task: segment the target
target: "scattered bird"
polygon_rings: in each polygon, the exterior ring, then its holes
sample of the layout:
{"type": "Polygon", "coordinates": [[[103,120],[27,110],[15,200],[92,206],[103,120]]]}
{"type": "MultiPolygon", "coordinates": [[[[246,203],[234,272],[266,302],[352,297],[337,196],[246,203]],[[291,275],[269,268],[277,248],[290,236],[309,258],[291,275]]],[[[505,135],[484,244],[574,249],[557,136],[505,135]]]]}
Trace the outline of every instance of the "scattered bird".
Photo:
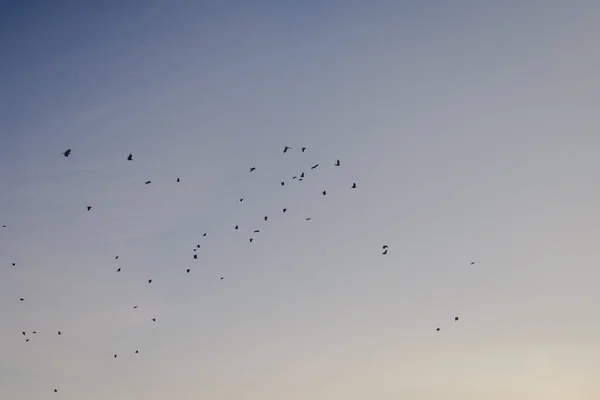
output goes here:
{"type": "Polygon", "coordinates": [[[382,249],[387,249],[388,247],[388,245],[384,244],[382,247],[382,249]]]}
{"type": "Polygon", "coordinates": [[[71,153],[71,149],[70,148],[68,149],[64,152],[62,153],[64,156],[65,157],[69,157],[71,153]]]}
{"type": "Polygon", "coordinates": [[[293,180],[297,179],[297,176],[293,176],[292,178],[293,180]]]}
{"type": "Polygon", "coordinates": [[[130,153],[127,158],[128,161],[132,161],[133,159],[133,155],[130,153]]]}
{"type": "Polygon", "coordinates": [[[23,303],[24,299],[25,298],[20,298],[20,302],[21,300],[23,303]]]}
{"type": "Polygon", "coordinates": [[[139,352],[139,350],[137,350],[136,349],[135,354],[138,354],[139,352]]]}
{"type": "Polygon", "coordinates": [[[186,273],[188,273],[189,274],[191,270],[192,269],[186,269],[186,273]]]}
{"type": "Polygon", "coordinates": [[[197,254],[194,254],[193,257],[195,259],[197,259],[197,254]]]}
{"type": "Polygon", "coordinates": [[[281,184],[281,186],[284,186],[285,182],[282,181],[281,184]]]}
{"type": "Polygon", "coordinates": [[[459,317],[457,315],[454,320],[457,321],[459,321],[459,317]]]}
{"type": "Polygon", "coordinates": [[[54,389],[54,393],[57,393],[59,391],[56,389],[54,389]]]}
{"type": "Polygon", "coordinates": [[[201,247],[200,244],[197,244],[197,248],[200,248],[201,247]]]}
{"type": "Polygon", "coordinates": [[[203,233],[202,237],[203,236],[204,238],[207,234],[208,233],[203,233]]]}
{"type": "Polygon", "coordinates": [[[133,309],[137,309],[138,307],[136,304],[133,308],[133,309]]]}
{"type": "Polygon", "coordinates": [[[435,329],[437,330],[435,331],[438,331],[439,333],[440,329],[439,327],[435,329]]]}
{"type": "Polygon", "coordinates": [[[22,335],[25,336],[26,334],[26,332],[22,332],[22,335]]]}
{"type": "Polygon", "coordinates": [[[57,331],[59,332],[56,334],[61,335],[61,331],[57,331]]]}
{"type": "Polygon", "coordinates": [[[225,278],[223,277],[219,278],[222,280],[225,278]]]}
{"type": "Polygon", "coordinates": [[[258,233],[261,231],[259,230],[254,230],[254,233],[258,233]]]}
{"type": "Polygon", "coordinates": [[[355,189],[357,187],[356,184],[357,183],[353,183],[351,187],[353,189],[355,189]]]}
{"type": "Polygon", "coordinates": [[[385,249],[382,253],[382,255],[387,255],[388,251],[388,249],[385,249]]]}
{"type": "Polygon", "coordinates": [[[152,321],[155,322],[156,322],[156,318],[152,318],[152,321]]]}
{"type": "Polygon", "coordinates": [[[6,225],[2,225],[2,228],[6,228],[8,226],[6,225]]]}
{"type": "Polygon", "coordinates": [[[322,195],[326,195],[326,191],[322,191],[322,195]]]}
{"type": "Polygon", "coordinates": [[[253,238],[251,238],[249,240],[251,244],[253,242],[253,238]]]}
{"type": "Polygon", "coordinates": [[[293,149],[291,147],[287,146],[285,146],[283,152],[284,153],[286,153],[288,150],[293,149]]]}
{"type": "Polygon", "coordinates": [[[239,229],[239,226],[237,225],[236,224],[234,229],[237,230],[239,229]]]}
{"type": "Polygon", "coordinates": [[[242,198],[241,197],[239,201],[241,202],[245,199],[242,198]]]}
{"type": "Polygon", "coordinates": [[[119,258],[118,254],[116,257],[115,255],[115,260],[119,258]]]}
{"type": "Polygon", "coordinates": [[[177,184],[178,183],[180,182],[180,178],[178,176],[176,179],[177,184]]]}
{"type": "Polygon", "coordinates": [[[300,176],[300,178],[304,178],[305,173],[303,171],[300,176]]]}
{"type": "Polygon", "coordinates": [[[311,167],[309,168],[312,170],[316,169],[319,165],[320,164],[316,164],[311,167]]]}
{"type": "Polygon", "coordinates": [[[251,172],[255,170],[257,168],[253,167],[250,167],[249,171],[251,172]]]}
{"type": "Polygon", "coordinates": [[[151,181],[149,180],[145,182],[145,185],[147,185],[151,183],[151,181]]]}
{"type": "Polygon", "coordinates": [[[149,279],[148,282],[150,285],[152,283],[152,279],[149,279]]]}
{"type": "Polygon", "coordinates": [[[267,221],[268,220],[268,216],[264,216],[264,221],[267,221]]]}
{"type": "Polygon", "coordinates": [[[473,260],[470,264],[470,265],[474,265],[475,263],[473,260]]]}
{"type": "Polygon", "coordinates": [[[16,262],[15,264],[13,261],[12,266],[16,266],[16,262]]]}
{"type": "Polygon", "coordinates": [[[90,211],[92,208],[92,206],[87,206],[87,211],[90,211]]]}
{"type": "Polygon", "coordinates": [[[305,152],[306,148],[307,147],[302,147],[301,150],[303,152],[305,152]]]}
{"type": "Polygon", "coordinates": [[[117,358],[117,354],[114,354],[114,358],[116,359],[117,358]]]}
{"type": "Polygon", "coordinates": [[[336,166],[340,166],[340,160],[338,159],[334,165],[336,166]]]}
{"type": "Polygon", "coordinates": [[[121,268],[119,268],[118,267],[117,272],[121,272],[121,268]]]}
{"type": "Polygon", "coordinates": [[[283,212],[284,214],[287,210],[287,208],[283,208],[283,212]]]}
{"type": "Polygon", "coordinates": [[[306,221],[310,221],[311,219],[309,216],[307,219],[306,217],[306,221]]]}

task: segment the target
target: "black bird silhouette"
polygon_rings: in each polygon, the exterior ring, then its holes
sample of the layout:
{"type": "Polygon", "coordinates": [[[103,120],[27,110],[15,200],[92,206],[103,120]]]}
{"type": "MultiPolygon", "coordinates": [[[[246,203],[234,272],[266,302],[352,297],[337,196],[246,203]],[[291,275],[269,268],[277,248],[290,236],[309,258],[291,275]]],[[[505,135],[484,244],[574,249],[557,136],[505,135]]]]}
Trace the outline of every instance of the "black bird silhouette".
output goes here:
{"type": "Polygon", "coordinates": [[[65,157],[69,157],[71,153],[71,149],[70,148],[68,149],[64,152],[62,153],[64,156],[65,157]]]}
{"type": "Polygon", "coordinates": [[[148,282],[150,285],[152,283],[152,279],[149,279],[148,282]]]}
{"type": "Polygon", "coordinates": [[[222,280],[225,278],[223,277],[219,278],[222,280]]]}
{"type": "Polygon", "coordinates": [[[241,197],[239,201],[241,202],[245,199],[242,198],[241,197]]]}
{"type": "Polygon", "coordinates": [[[200,248],[201,247],[200,244],[197,244],[197,248],[200,248]]]}
{"type": "Polygon", "coordinates": [[[268,216],[265,216],[264,219],[264,221],[267,221],[268,220],[268,216]]]}
{"type": "Polygon", "coordinates": [[[314,165],[309,169],[316,169],[319,165],[320,164],[316,164],[314,165]]]}
{"type": "Polygon", "coordinates": [[[287,210],[287,208],[283,208],[283,212],[284,214],[287,210]]]}
{"type": "Polygon", "coordinates": [[[284,182],[282,180],[281,185],[282,186],[284,186],[284,182]]]}
{"type": "Polygon", "coordinates": [[[382,249],[387,249],[388,247],[389,246],[384,244],[382,247],[382,249]]]}
{"type": "Polygon", "coordinates": [[[137,309],[138,307],[136,304],[133,308],[133,309],[137,309]]]}
{"type": "Polygon", "coordinates": [[[179,183],[180,182],[180,178],[178,177],[177,176],[176,182],[179,183]]]}
{"type": "Polygon", "coordinates": [[[114,358],[116,359],[117,358],[117,354],[114,354],[114,358]]]}
{"type": "Polygon", "coordinates": [[[26,343],[30,341],[29,337],[28,339],[24,340],[26,341],[26,343]]]}
{"type": "Polygon", "coordinates": [[[297,179],[297,176],[293,176],[292,178],[293,180],[297,179]]]}
{"type": "Polygon", "coordinates": [[[186,273],[188,273],[189,274],[191,270],[192,269],[186,269],[186,273]]]}
{"type": "Polygon", "coordinates": [[[250,167],[250,172],[254,171],[256,168],[254,167],[250,167]]]}
{"type": "Polygon", "coordinates": [[[253,238],[251,238],[249,240],[251,244],[253,242],[253,238]]]}
{"type": "Polygon", "coordinates": [[[90,211],[92,207],[93,206],[87,206],[87,211],[90,211]]]}
{"type": "Polygon", "coordinates": [[[311,219],[309,216],[307,219],[306,217],[306,221],[310,221],[311,219]]]}
{"type": "Polygon", "coordinates": [[[303,152],[305,152],[306,148],[307,147],[302,147],[301,150],[303,152]]]}
{"type": "Polygon", "coordinates": [[[130,153],[127,158],[128,161],[132,161],[133,159],[133,157],[131,153],[130,153]]]}
{"type": "Polygon", "coordinates": [[[120,272],[121,270],[121,268],[119,268],[118,267],[117,272],[120,272]]]}
{"type": "Polygon", "coordinates": [[[206,236],[207,234],[208,233],[203,233],[202,237],[203,236],[206,236]]]}
{"type": "Polygon", "coordinates": [[[340,161],[341,160],[337,159],[335,165],[336,166],[340,166],[340,161]]]}
{"type": "Polygon", "coordinates": [[[20,298],[20,301],[24,301],[24,298],[20,298]]]}
{"type": "Polygon", "coordinates": [[[195,252],[198,250],[195,248],[192,250],[195,252]]]}
{"type": "Polygon", "coordinates": [[[57,331],[59,332],[56,334],[61,335],[61,331],[57,331]]]}
{"type": "Polygon", "coordinates": [[[156,318],[152,318],[152,321],[155,322],[156,322],[156,318]]]}
{"type": "Polygon", "coordinates": [[[261,231],[259,230],[254,230],[254,233],[258,233],[261,231]]]}
{"type": "Polygon", "coordinates": [[[326,195],[326,191],[324,191],[323,190],[322,195],[326,195]]]}
{"type": "Polygon", "coordinates": [[[386,248],[382,253],[382,255],[387,255],[388,250],[386,248]]]}
{"type": "Polygon", "coordinates": [[[6,225],[2,225],[2,228],[6,228],[8,226],[6,225]]]}
{"type": "Polygon", "coordinates": [[[34,334],[36,334],[36,331],[31,332],[34,334]]]}
{"type": "Polygon", "coordinates": [[[26,333],[27,332],[22,332],[22,336],[23,334],[25,337],[26,333]]]}
{"type": "Polygon", "coordinates": [[[56,389],[54,389],[54,393],[57,393],[59,391],[56,389]]]}
{"type": "Polygon", "coordinates": [[[239,229],[239,227],[237,224],[234,229],[237,230],[239,229]]]}
{"type": "Polygon", "coordinates": [[[291,147],[287,146],[285,146],[283,152],[284,153],[286,153],[288,150],[293,149],[291,147]]]}
{"type": "Polygon", "coordinates": [[[12,263],[12,266],[16,266],[16,263],[12,263]]]}
{"type": "Polygon", "coordinates": [[[459,317],[457,315],[455,318],[455,321],[459,321],[459,317]]]}
{"type": "Polygon", "coordinates": [[[197,259],[197,254],[194,254],[193,257],[195,259],[197,259]]]}
{"type": "Polygon", "coordinates": [[[470,265],[474,265],[475,263],[473,260],[470,264],[470,265]]]}
{"type": "Polygon", "coordinates": [[[437,330],[435,331],[438,331],[439,333],[440,329],[439,327],[435,329],[437,330]]]}
{"type": "Polygon", "coordinates": [[[300,176],[300,178],[304,178],[305,173],[303,171],[300,176]]]}
{"type": "Polygon", "coordinates": [[[356,184],[357,183],[353,183],[351,187],[353,189],[355,189],[357,187],[356,184]]]}
{"type": "Polygon", "coordinates": [[[119,258],[118,254],[116,257],[115,255],[115,260],[119,258]]]}
{"type": "Polygon", "coordinates": [[[152,182],[149,180],[144,183],[147,185],[151,183],[152,182]]]}
{"type": "Polygon", "coordinates": [[[139,350],[137,350],[136,349],[135,354],[138,354],[139,352],[139,350]]]}

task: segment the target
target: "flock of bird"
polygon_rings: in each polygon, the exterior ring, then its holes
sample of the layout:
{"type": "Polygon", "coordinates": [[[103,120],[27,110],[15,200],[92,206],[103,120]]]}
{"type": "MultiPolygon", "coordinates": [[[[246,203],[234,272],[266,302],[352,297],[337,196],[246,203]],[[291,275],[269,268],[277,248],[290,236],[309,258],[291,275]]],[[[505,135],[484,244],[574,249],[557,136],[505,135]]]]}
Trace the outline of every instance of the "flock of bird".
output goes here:
{"type": "MultiPolygon", "coordinates": [[[[202,247],[198,243],[193,250],[193,259],[197,261],[198,257],[197,251],[202,247]]],[[[300,174],[292,177],[292,180],[302,181],[305,177],[305,172],[301,172],[300,174]]],[[[383,256],[388,255],[389,245],[383,244],[381,250],[383,256]]],[[[70,147],[61,154],[67,159],[73,151],[70,147]]],[[[29,342],[32,337],[28,337],[28,333],[24,331],[20,333],[25,337],[25,342],[29,342]]],[[[133,154],[131,152],[125,159],[130,162],[134,160],[133,154]]],[[[338,158],[332,165],[339,168],[342,164],[338,158]]],[[[282,153],[287,153],[293,148],[289,146],[285,146],[282,153]]],[[[318,168],[320,164],[315,164],[309,167],[309,170],[314,170],[318,168]]],[[[350,189],[356,189],[357,185],[355,181],[350,185],[350,189]]],[[[250,166],[249,172],[257,171],[255,166],[250,166]]],[[[92,210],[92,205],[87,205],[86,209],[88,212],[92,210]]],[[[261,231],[258,228],[252,231],[255,235],[261,231]]],[[[300,147],[303,154],[308,149],[305,147],[300,147]]],[[[174,177],[177,183],[181,182],[180,177],[174,177]]],[[[122,267],[117,267],[116,272],[118,273],[122,271],[122,267]]],[[[324,190],[320,193],[324,196],[327,195],[327,191],[324,190]]],[[[147,283],[152,285],[153,279],[149,278],[147,283]]],[[[152,180],[146,180],[145,185],[151,184],[152,180]]],[[[254,237],[249,237],[250,244],[254,241],[254,237]]],[[[264,221],[268,221],[269,216],[263,216],[264,221]]],[[[239,230],[239,225],[235,225],[233,230],[239,230]]],[[[192,271],[188,267],[185,272],[188,274],[192,271]]],[[[458,322],[459,317],[455,316],[453,321],[458,322]]],[[[21,302],[25,301],[25,297],[18,298],[21,302]]],[[[62,331],[58,330],[56,335],[62,335],[62,331]]],[[[282,208],[282,213],[286,213],[287,208],[282,208]]],[[[119,355],[115,353],[112,358],[116,359],[119,355]]],[[[206,231],[201,235],[204,237],[208,236],[206,231]]],[[[439,332],[442,329],[438,326],[435,330],[439,332]]],[[[32,330],[31,334],[35,336],[37,332],[32,330]]],[[[120,256],[116,255],[113,259],[118,260],[120,256]]],[[[238,202],[243,202],[245,198],[240,198],[238,202]]],[[[285,182],[281,180],[280,185],[284,186],[285,182]]],[[[57,393],[58,389],[54,387],[53,392],[57,393]]],[[[469,265],[473,266],[476,262],[472,261],[469,265]]],[[[16,267],[16,262],[13,262],[11,266],[16,267]]],[[[305,220],[310,221],[311,217],[306,217],[305,220]]],[[[156,318],[151,318],[152,322],[156,322],[156,318]]],[[[139,354],[139,350],[135,350],[134,354],[139,354]]],[[[132,309],[138,309],[137,304],[132,309]]],[[[5,224],[1,228],[8,228],[5,224]]],[[[225,278],[221,275],[220,280],[225,278]]]]}

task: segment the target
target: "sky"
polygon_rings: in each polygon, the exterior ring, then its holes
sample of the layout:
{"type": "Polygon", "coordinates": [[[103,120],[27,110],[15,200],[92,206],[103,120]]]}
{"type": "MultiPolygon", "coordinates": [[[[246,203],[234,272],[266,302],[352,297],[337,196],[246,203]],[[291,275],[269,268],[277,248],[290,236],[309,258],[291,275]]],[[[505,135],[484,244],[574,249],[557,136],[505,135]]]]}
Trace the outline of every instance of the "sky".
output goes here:
{"type": "Polygon", "coordinates": [[[303,399],[588,400],[600,398],[599,241],[600,168],[598,164],[600,87],[600,2],[590,0],[458,1],[188,1],[162,0],[88,2],[0,1],[0,225],[0,339],[0,399],[145,399],[299,400],[303,399]],[[303,182],[291,179],[305,171],[303,182]]]}

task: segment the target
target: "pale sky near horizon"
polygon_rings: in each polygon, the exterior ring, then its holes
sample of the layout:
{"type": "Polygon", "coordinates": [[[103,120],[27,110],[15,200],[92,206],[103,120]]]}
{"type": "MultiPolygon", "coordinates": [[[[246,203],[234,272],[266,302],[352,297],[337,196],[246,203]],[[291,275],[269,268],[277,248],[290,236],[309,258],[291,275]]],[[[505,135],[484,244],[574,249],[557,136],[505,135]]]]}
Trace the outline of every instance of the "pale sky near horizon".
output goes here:
{"type": "Polygon", "coordinates": [[[600,1],[169,1],[165,0],[88,2],[0,1],[0,225],[0,289],[0,400],[79,399],[361,400],[365,399],[454,400],[597,400],[600,396],[600,268],[600,168],[599,164],[600,52],[600,1]],[[307,176],[301,183],[290,178],[304,171],[307,176]],[[381,255],[381,245],[389,244],[389,254],[381,255]],[[198,261],[191,258],[198,243],[198,261]],[[69,159],[60,154],[71,147],[69,159]]]}

